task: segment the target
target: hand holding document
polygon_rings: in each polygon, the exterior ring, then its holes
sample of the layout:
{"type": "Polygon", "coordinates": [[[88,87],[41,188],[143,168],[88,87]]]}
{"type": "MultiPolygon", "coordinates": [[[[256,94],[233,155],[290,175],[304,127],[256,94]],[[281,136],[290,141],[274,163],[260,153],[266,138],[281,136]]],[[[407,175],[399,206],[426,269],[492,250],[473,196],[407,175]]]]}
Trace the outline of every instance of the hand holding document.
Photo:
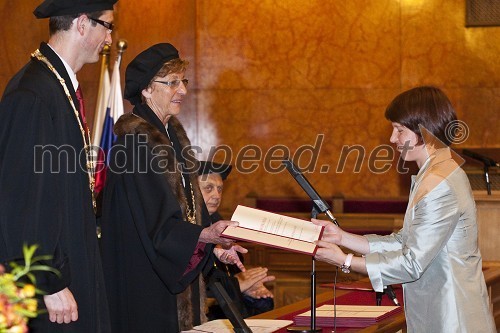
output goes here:
{"type": "Polygon", "coordinates": [[[239,222],[239,226],[235,227],[228,226],[221,234],[222,237],[257,243],[286,250],[310,255],[314,255],[317,249],[315,242],[321,238],[324,227],[312,223],[308,221],[282,215],[260,210],[239,205],[233,214],[231,220],[239,222]]]}

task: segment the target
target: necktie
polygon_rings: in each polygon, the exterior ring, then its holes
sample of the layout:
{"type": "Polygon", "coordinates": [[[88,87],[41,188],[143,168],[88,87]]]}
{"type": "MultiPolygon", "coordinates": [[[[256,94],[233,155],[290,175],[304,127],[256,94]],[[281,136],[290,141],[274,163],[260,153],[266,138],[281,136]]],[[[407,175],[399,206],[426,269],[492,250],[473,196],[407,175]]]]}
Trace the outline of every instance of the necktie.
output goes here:
{"type": "Polygon", "coordinates": [[[82,125],[86,133],[88,130],[85,115],[85,109],[82,91],[81,90],[81,86],[79,85],[76,91],[76,96],[79,103],[79,111],[82,122],[82,125]]]}

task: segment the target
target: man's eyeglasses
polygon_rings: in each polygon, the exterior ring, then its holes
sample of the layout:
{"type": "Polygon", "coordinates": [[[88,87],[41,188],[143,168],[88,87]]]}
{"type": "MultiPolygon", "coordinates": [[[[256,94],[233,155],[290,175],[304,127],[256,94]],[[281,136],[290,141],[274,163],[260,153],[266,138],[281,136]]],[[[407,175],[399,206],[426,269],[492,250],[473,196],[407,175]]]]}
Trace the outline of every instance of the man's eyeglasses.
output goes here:
{"type": "Polygon", "coordinates": [[[152,82],[155,82],[160,83],[172,88],[177,88],[179,87],[181,82],[186,86],[188,85],[189,81],[188,79],[181,79],[183,80],[175,79],[177,80],[167,81],[162,81],[156,80],[152,82]]]}
{"type": "Polygon", "coordinates": [[[110,34],[112,32],[114,28],[114,24],[109,22],[103,21],[102,20],[90,17],[89,18],[89,19],[101,25],[107,29],[110,34]]]}

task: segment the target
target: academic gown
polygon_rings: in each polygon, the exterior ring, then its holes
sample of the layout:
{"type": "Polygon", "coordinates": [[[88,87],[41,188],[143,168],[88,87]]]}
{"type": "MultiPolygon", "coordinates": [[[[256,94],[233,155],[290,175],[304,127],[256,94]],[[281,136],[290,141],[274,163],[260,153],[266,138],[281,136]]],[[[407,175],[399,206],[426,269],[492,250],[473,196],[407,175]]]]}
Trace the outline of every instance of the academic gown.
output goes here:
{"type": "MultiPolygon", "coordinates": [[[[165,128],[150,108],[145,105],[137,105],[132,112],[148,122],[155,129],[138,134],[119,135],[110,154],[110,164],[107,175],[103,198],[102,233],[101,243],[113,332],[179,332],[177,297],[187,288],[191,287],[191,305],[178,311],[184,315],[192,311],[194,325],[200,324],[200,296],[198,292],[198,276],[207,261],[212,250],[212,245],[203,245],[198,251],[199,261],[192,264],[191,260],[197,248],[202,226],[185,221],[184,215],[179,203],[180,199],[168,181],[165,172],[159,164],[148,143],[153,146],[162,144],[153,142],[155,137],[161,136],[163,141],[168,138],[165,128]]],[[[185,135],[182,128],[175,129],[170,118],[168,130],[170,138],[174,144],[178,144],[179,129],[185,135]]],[[[196,182],[197,204],[203,204],[203,219],[208,221],[208,214],[196,182]]],[[[186,174],[185,181],[195,180],[196,176],[186,174]]],[[[121,118],[115,126],[115,131],[123,123],[121,118]]],[[[136,131],[139,126],[132,124],[129,130],[136,131]]],[[[186,198],[191,198],[190,191],[184,191],[186,198]]],[[[174,154],[179,158],[179,148],[174,154]]],[[[124,114],[123,118],[132,116],[124,114]]],[[[199,207],[196,214],[200,214],[199,207]]],[[[167,176],[179,176],[175,174],[167,176]]]]}
{"type": "MultiPolygon", "coordinates": [[[[76,116],[60,83],[46,65],[33,59],[9,81],[0,104],[0,259],[2,263],[22,259],[22,243],[39,245],[36,255],[52,255],[53,259],[44,263],[59,270],[61,278],[51,273],[37,273],[37,287],[50,295],[68,286],[77,303],[79,316],[78,321],[67,324],[52,324],[45,313],[30,321],[30,332],[109,332],[109,320],[96,234],[96,222],[93,210],[83,147],[83,140],[76,116]]],[[[65,80],[75,102],[76,96],[69,77],[62,62],[47,44],[41,43],[40,50],[65,80]]],[[[44,308],[44,301],[39,300],[39,308],[44,308]]]]}

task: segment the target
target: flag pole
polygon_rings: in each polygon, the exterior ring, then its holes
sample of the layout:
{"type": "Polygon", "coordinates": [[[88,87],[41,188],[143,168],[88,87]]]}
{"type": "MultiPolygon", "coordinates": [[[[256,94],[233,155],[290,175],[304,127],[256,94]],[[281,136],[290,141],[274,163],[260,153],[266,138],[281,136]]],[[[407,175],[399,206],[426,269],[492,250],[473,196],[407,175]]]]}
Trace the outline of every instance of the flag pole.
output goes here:
{"type": "Polygon", "coordinates": [[[95,189],[96,197],[98,197],[105,184],[107,163],[107,155],[111,148],[116,138],[113,132],[113,128],[115,123],[124,112],[120,78],[120,67],[122,55],[127,48],[127,40],[122,39],[117,42],[117,54],[112,71],[111,84],[110,90],[107,102],[107,106],[103,124],[101,138],[99,144],[99,150],[97,156],[95,184],[95,189]]]}
{"type": "Polygon", "coordinates": [[[117,63],[119,67],[121,63],[121,59],[123,52],[127,49],[128,45],[128,42],[124,39],[120,39],[117,44],[117,49],[118,53],[117,58],[118,56],[117,63]]]}
{"type": "Polygon", "coordinates": [[[101,62],[100,78],[99,83],[97,102],[94,114],[94,118],[92,130],[92,143],[95,145],[99,145],[100,137],[96,135],[101,133],[102,129],[102,122],[104,118],[104,114],[106,110],[106,105],[108,97],[107,95],[109,87],[109,72],[107,73],[109,66],[111,48],[107,43],[103,48],[101,52],[102,57],[101,62]],[[106,79],[108,80],[107,85],[108,85],[107,90],[104,86],[106,85],[105,80],[106,79]],[[107,77],[105,79],[106,73],[107,77]],[[102,106],[99,104],[103,104],[102,106]]]}

